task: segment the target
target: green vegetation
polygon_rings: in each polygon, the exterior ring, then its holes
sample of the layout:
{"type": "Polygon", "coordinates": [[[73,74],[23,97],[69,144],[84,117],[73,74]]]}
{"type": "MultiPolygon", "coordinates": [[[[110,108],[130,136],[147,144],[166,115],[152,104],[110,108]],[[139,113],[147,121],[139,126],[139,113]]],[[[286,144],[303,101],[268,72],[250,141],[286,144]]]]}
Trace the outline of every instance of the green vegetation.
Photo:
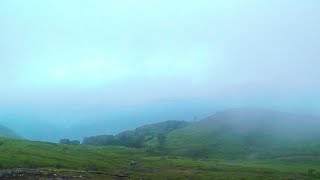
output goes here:
{"type": "Polygon", "coordinates": [[[320,156],[320,135],[318,129],[320,126],[320,121],[311,117],[305,116],[301,116],[264,110],[240,109],[234,109],[226,111],[220,112],[208,118],[181,129],[179,129],[168,134],[166,140],[166,146],[168,154],[179,156],[185,156],[197,158],[203,158],[207,157],[225,159],[236,159],[243,160],[279,158],[284,157],[316,157],[320,156]]]}
{"type": "Polygon", "coordinates": [[[147,156],[146,152],[142,149],[136,149],[112,146],[104,147],[81,145],[76,146],[70,145],[59,144],[0,138],[0,164],[1,168],[33,168],[60,169],[64,171],[83,172],[98,172],[102,174],[114,176],[129,177],[133,179],[145,178],[146,179],[164,179],[168,178],[173,179],[210,179],[214,178],[221,179],[293,179],[306,179],[309,177],[317,178],[319,169],[315,164],[300,164],[294,163],[290,164],[279,161],[269,162],[271,161],[238,161],[234,162],[215,159],[193,159],[185,157],[165,156],[147,156]],[[134,166],[128,164],[132,159],[138,163],[134,166]]]}
{"type": "Polygon", "coordinates": [[[62,139],[58,142],[61,144],[76,145],[80,145],[80,141],[76,140],[62,139]]]}
{"type": "Polygon", "coordinates": [[[175,130],[180,129],[186,127],[189,123],[185,121],[175,121],[171,120],[173,121],[167,121],[154,124],[147,125],[137,128],[134,130],[130,130],[126,131],[114,136],[112,135],[103,135],[84,138],[83,143],[84,144],[88,145],[105,146],[123,146],[136,148],[140,148],[145,146],[147,142],[152,141],[150,140],[159,139],[162,144],[164,139],[165,141],[165,135],[175,130]]]}
{"type": "Polygon", "coordinates": [[[318,121],[310,121],[308,125],[298,119],[304,120],[311,117],[298,116],[290,114],[278,113],[262,110],[256,111],[244,109],[239,109],[221,112],[201,121],[190,124],[179,121],[171,121],[140,127],[133,131],[127,131],[114,136],[109,135],[87,138],[84,144],[74,143],[68,139],[62,140],[60,144],[30,141],[14,139],[0,138],[0,168],[39,168],[51,170],[83,174],[94,179],[120,178],[141,179],[264,179],[320,179],[320,137],[316,130],[318,121]],[[295,126],[295,132],[289,129],[295,126]],[[141,144],[135,144],[141,138],[141,144]]]}

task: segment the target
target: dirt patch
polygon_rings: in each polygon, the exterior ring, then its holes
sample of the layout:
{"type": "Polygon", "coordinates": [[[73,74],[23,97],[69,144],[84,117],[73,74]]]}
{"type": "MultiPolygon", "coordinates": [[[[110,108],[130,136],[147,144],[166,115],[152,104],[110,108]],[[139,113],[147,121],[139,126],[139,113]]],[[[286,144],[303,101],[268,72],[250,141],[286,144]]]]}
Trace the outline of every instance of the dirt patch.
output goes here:
{"type": "Polygon", "coordinates": [[[0,179],[3,180],[69,180],[90,179],[100,180],[109,179],[116,179],[123,180],[128,179],[128,177],[115,175],[108,174],[97,172],[75,171],[62,170],[40,169],[30,169],[19,168],[15,169],[4,169],[0,170],[0,179]]]}

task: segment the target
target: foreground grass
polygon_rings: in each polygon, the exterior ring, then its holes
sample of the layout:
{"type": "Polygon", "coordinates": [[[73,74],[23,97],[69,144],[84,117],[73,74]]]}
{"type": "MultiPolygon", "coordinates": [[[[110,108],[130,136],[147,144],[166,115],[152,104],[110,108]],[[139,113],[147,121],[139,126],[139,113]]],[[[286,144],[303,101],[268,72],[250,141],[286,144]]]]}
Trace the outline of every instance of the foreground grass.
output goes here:
{"type": "Polygon", "coordinates": [[[64,145],[60,144],[1,138],[0,139],[0,166],[2,169],[17,168],[39,168],[69,173],[67,172],[76,173],[91,172],[100,174],[90,176],[97,179],[98,176],[109,177],[129,177],[132,179],[223,179],[315,179],[318,177],[316,173],[308,174],[308,169],[312,168],[317,171],[319,166],[315,164],[294,163],[277,161],[254,161],[228,162],[221,160],[216,160],[212,159],[202,160],[179,157],[163,157],[148,155],[141,149],[134,149],[122,147],[102,147],[86,146],[82,145],[78,146],[64,145]],[[134,166],[130,166],[129,163],[132,159],[138,163],[134,166]]]}

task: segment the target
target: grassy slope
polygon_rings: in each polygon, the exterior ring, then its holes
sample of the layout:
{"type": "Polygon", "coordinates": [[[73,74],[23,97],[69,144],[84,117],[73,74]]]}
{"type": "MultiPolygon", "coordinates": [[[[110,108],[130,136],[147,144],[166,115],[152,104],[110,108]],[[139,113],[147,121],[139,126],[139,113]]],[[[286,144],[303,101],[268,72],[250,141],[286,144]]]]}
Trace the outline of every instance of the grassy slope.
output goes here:
{"type": "MultiPolygon", "coordinates": [[[[116,168],[121,166],[129,161],[129,155],[135,151],[124,147],[108,147],[106,148],[102,147],[80,146],[73,146],[51,143],[27,141],[25,140],[18,140],[12,139],[0,138],[0,166],[5,168],[16,167],[52,167],[63,168],[80,169],[97,170],[95,169],[106,170],[112,168],[116,168]]],[[[130,156],[133,158],[136,156],[130,156]]]]}
{"type": "Polygon", "coordinates": [[[280,164],[276,162],[228,162],[211,159],[204,161],[194,159],[174,157],[159,157],[145,156],[143,150],[132,149],[123,147],[111,147],[75,146],[57,144],[51,143],[37,142],[4,138],[0,138],[0,164],[1,168],[14,168],[18,167],[33,168],[68,169],[92,171],[100,171],[109,175],[126,176],[136,179],[140,178],[159,179],[164,179],[168,178],[173,179],[212,179],[213,177],[217,179],[239,179],[243,178],[248,179],[284,179],[293,178],[302,179],[306,178],[306,170],[311,167],[305,165],[304,167],[287,164],[280,164]],[[128,164],[130,160],[134,160],[138,162],[136,166],[133,167],[128,164]],[[278,164],[279,168],[275,165],[278,164]]]}
{"type": "Polygon", "coordinates": [[[202,158],[207,156],[212,158],[249,160],[260,159],[280,159],[293,162],[307,162],[320,164],[318,160],[320,159],[320,137],[318,131],[319,124],[308,124],[304,121],[306,117],[267,111],[231,110],[220,113],[182,129],[176,130],[168,135],[166,145],[169,153],[179,155],[202,158]]]}

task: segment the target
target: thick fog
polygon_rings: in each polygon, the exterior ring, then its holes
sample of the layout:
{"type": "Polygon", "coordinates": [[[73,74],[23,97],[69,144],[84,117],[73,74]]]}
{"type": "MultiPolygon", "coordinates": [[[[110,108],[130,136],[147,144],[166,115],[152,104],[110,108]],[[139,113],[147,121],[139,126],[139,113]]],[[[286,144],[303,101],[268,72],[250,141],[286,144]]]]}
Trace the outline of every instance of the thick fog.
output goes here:
{"type": "Polygon", "coordinates": [[[23,1],[1,0],[0,8],[0,122],[28,139],[56,141],[62,137],[80,139],[85,136],[101,134],[112,134],[144,124],[172,119],[179,120],[197,120],[224,109],[238,107],[261,107],[275,110],[307,114],[320,115],[320,70],[320,32],[320,2],[316,0],[297,1],[293,0],[275,0],[265,1],[243,0],[208,0],[186,1],[159,0],[149,1],[145,0],[73,1],[23,1]]]}

